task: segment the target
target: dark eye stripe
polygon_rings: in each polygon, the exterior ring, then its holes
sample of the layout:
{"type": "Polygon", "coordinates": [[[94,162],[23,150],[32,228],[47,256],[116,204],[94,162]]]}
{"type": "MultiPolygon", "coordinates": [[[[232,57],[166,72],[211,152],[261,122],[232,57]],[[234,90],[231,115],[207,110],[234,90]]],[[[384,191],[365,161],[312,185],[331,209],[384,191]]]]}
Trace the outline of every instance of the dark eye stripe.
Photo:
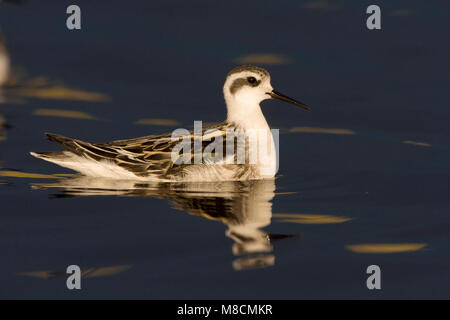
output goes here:
{"type": "Polygon", "coordinates": [[[257,80],[253,83],[249,83],[248,78],[240,78],[235,80],[233,80],[235,81],[231,84],[230,89],[231,94],[233,94],[240,89],[245,86],[255,87],[259,85],[261,82],[261,80],[257,80]]]}

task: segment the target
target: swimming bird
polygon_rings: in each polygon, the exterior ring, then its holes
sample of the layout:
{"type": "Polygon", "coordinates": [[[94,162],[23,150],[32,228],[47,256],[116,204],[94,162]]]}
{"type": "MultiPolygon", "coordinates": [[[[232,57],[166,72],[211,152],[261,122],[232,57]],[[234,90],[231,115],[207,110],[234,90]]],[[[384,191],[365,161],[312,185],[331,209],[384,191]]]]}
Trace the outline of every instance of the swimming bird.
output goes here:
{"type": "Polygon", "coordinates": [[[67,150],[59,152],[30,153],[33,156],[79,172],[87,176],[121,179],[156,181],[234,181],[255,180],[273,178],[277,171],[277,153],[275,141],[269,126],[260,108],[260,103],[267,99],[278,99],[309,110],[306,105],[273,89],[269,73],[265,69],[255,66],[246,65],[236,67],[228,73],[223,88],[223,92],[227,109],[227,119],[221,124],[187,132],[183,135],[176,137],[171,133],[114,141],[106,143],[91,143],[69,138],[56,134],[46,133],[48,139],[62,145],[67,150]],[[188,152],[183,148],[183,161],[179,162],[173,155],[185,145],[186,139],[194,145],[188,144],[188,152]],[[216,149],[212,152],[211,143],[213,139],[225,154],[221,157],[216,157],[219,153],[216,149]],[[206,151],[215,156],[205,160],[206,151]],[[251,154],[263,155],[263,157],[258,156],[251,161],[251,154]],[[258,133],[250,138],[250,133],[258,133]]]}

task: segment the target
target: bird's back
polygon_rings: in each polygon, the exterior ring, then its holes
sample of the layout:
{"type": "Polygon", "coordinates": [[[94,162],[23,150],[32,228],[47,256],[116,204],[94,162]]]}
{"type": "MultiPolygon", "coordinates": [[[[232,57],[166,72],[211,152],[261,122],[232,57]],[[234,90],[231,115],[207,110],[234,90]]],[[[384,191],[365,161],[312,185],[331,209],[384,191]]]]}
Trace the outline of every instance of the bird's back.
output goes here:
{"type": "MultiPolygon", "coordinates": [[[[125,179],[176,181],[184,180],[189,181],[245,180],[256,178],[256,173],[253,166],[226,162],[227,130],[234,129],[232,124],[225,122],[218,125],[202,128],[201,134],[191,130],[182,135],[175,137],[170,133],[159,135],[153,135],[130,139],[112,141],[107,143],[91,143],[65,137],[57,134],[47,133],[47,138],[62,145],[67,150],[60,152],[30,153],[36,157],[72,169],[88,176],[94,176],[125,179]],[[224,154],[221,160],[205,160],[203,156],[208,147],[214,139],[219,139],[224,154]],[[189,142],[187,155],[183,152],[183,162],[179,163],[173,161],[173,153],[181,151],[180,145],[184,140],[189,142]],[[195,162],[200,151],[201,163],[195,162]],[[199,149],[194,145],[197,138],[199,149]]],[[[237,154],[236,149],[238,144],[233,140],[233,158],[237,154]]]]}

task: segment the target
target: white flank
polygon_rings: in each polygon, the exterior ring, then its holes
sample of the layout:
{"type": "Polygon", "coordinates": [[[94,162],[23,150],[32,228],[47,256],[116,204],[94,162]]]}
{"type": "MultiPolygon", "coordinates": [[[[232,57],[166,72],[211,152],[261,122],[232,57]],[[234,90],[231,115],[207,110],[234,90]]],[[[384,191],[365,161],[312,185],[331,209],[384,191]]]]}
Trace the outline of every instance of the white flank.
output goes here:
{"type": "Polygon", "coordinates": [[[135,180],[148,180],[148,178],[139,177],[132,173],[109,161],[97,161],[76,155],[74,153],[64,150],[65,158],[51,158],[43,156],[37,153],[31,152],[29,153],[34,157],[54,163],[60,166],[68,168],[72,170],[77,171],[84,175],[92,177],[101,177],[114,179],[135,180]]]}

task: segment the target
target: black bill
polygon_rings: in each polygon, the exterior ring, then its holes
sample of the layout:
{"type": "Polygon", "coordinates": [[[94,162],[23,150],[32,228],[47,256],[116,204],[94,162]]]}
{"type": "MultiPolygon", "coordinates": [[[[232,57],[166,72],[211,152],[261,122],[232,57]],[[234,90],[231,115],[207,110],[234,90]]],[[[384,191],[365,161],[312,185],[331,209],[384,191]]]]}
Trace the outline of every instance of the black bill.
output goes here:
{"type": "Polygon", "coordinates": [[[284,101],[298,106],[304,109],[309,111],[310,109],[308,106],[303,103],[286,96],[286,95],[283,94],[274,90],[271,92],[266,93],[272,97],[272,98],[284,101]]]}

